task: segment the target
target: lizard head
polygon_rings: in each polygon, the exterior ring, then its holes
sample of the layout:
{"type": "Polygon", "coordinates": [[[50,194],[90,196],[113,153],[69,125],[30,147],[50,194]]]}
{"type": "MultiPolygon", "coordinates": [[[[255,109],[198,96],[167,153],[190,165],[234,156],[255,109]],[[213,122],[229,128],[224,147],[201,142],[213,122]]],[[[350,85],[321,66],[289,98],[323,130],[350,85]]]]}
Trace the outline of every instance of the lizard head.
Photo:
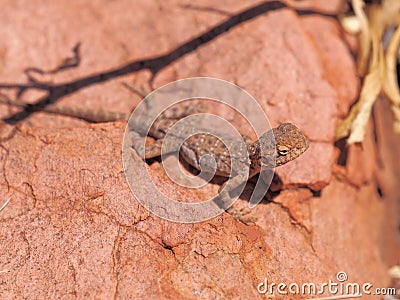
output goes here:
{"type": "Polygon", "coordinates": [[[272,168],[280,166],[297,158],[309,148],[309,141],[307,138],[297,127],[290,123],[284,123],[262,135],[259,141],[262,151],[262,165],[268,168],[272,168]],[[273,137],[275,139],[274,143],[273,137]]]}

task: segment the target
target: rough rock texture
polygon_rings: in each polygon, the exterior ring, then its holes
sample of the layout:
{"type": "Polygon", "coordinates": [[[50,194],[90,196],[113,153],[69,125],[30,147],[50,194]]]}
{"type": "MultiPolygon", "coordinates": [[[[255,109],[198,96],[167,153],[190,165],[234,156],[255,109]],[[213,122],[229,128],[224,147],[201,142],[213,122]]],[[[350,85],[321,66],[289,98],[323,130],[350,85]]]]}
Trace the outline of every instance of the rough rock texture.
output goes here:
{"type": "MultiPolygon", "coordinates": [[[[225,213],[209,221],[195,224],[176,224],[157,218],[141,206],[132,195],[125,179],[121,159],[122,138],[126,123],[122,121],[95,125],[74,118],[37,112],[15,126],[0,122],[0,200],[12,199],[0,213],[0,298],[125,299],[151,298],[156,299],[265,299],[270,294],[260,295],[256,287],[267,278],[269,283],[299,283],[336,281],[338,271],[347,272],[349,282],[371,282],[374,287],[387,287],[390,281],[386,270],[400,259],[399,211],[400,139],[392,133],[390,109],[383,98],[375,108],[373,120],[363,146],[334,147],[334,132],[340,117],[344,116],[357,96],[359,85],[353,59],[344,41],[338,23],[332,18],[316,14],[299,15],[291,9],[284,8],[265,13],[233,28],[161,69],[155,78],[154,86],[190,76],[212,76],[234,82],[248,91],[257,99],[274,126],[285,121],[294,123],[305,132],[312,142],[309,150],[297,160],[278,169],[273,192],[250,213],[258,219],[255,224],[242,224],[225,213]]],[[[30,73],[36,80],[58,87],[53,89],[64,95],[55,105],[101,108],[121,112],[132,109],[141,99],[120,85],[124,81],[139,86],[151,76],[148,71],[132,72],[88,84],[90,75],[124,67],[130,62],[164,54],[257,2],[203,1],[195,5],[188,1],[42,1],[1,1],[0,9],[0,92],[15,98],[18,86],[23,90],[20,100],[34,103],[47,94],[41,87],[22,89],[28,83],[24,70],[34,68],[50,71],[60,66],[65,59],[73,56],[72,48],[80,41],[80,65],[47,74],[30,73]],[[73,93],[63,84],[84,78],[86,83],[73,93]]],[[[190,203],[217,193],[219,184],[214,183],[201,190],[188,190],[170,183],[160,164],[156,162],[148,167],[153,179],[170,196],[190,203]]],[[[330,1],[330,5],[321,8],[320,1],[301,1],[326,13],[337,13],[339,1],[330,1]]],[[[234,124],[248,130],[226,107],[217,111],[234,124]]],[[[236,205],[245,207],[254,185],[251,181],[236,205]]],[[[0,104],[0,117],[5,118],[20,110],[0,104]]],[[[304,299],[304,295],[275,295],[271,298],[304,299]]]]}

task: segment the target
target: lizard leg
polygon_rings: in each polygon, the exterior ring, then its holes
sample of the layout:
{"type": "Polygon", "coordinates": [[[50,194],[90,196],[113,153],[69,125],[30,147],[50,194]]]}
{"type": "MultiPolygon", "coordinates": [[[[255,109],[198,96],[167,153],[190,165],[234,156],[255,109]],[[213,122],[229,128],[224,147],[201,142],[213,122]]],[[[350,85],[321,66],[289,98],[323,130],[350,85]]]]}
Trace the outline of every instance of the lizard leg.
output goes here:
{"type": "Polygon", "coordinates": [[[156,140],[153,144],[149,146],[145,146],[144,144],[144,140],[142,140],[146,138],[142,137],[138,132],[132,131],[130,133],[130,137],[132,141],[132,146],[139,156],[145,159],[148,159],[156,157],[161,156],[161,148],[163,140],[163,139],[156,140]]]}
{"type": "Polygon", "coordinates": [[[231,178],[226,182],[219,188],[219,194],[216,199],[216,203],[222,208],[226,209],[230,201],[231,203],[231,192],[245,184],[247,180],[248,175],[244,173],[240,173],[235,176],[231,178]]]}
{"type": "Polygon", "coordinates": [[[232,206],[226,209],[227,205],[230,201],[231,197],[230,193],[241,186],[241,185],[246,183],[248,176],[246,173],[241,173],[233,177],[230,181],[229,191],[225,189],[227,182],[224,183],[219,189],[219,195],[217,198],[216,202],[218,206],[227,210],[225,211],[233,216],[236,220],[240,221],[245,224],[249,223],[253,223],[257,220],[253,217],[246,216],[252,211],[249,209],[237,209],[232,206]]]}
{"type": "MultiPolygon", "coordinates": [[[[162,147],[164,139],[157,139],[153,144],[146,146],[143,154],[143,149],[140,150],[142,151],[138,151],[137,148],[134,147],[138,154],[142,157],[144,156],[144,159],[149,159],[153,158],[160,157],[162,153],[162,147]]],[[[171,151],[166,150],[168,151],[163,153],[164,155],[167,154],[174,152],[173,150],[171,151]]],[[[142,148],[141,146],[138,147],[142,148]]]]}
{"type": "Polygon", "coordinates": [[[250,209],[238,209],[231,207],[226,210],[227,214],[228,213],[235,219],[245,224],[251,223],[255,223],[257,221],[257,217],[247,216],[251,213],[250,209]]]}
{"type": "Polygon", "coordinates": [[[144,137],[140,136],[140,134],[136,132],[132,131],[131,133],[130,131],[130,137],[132,141],[132,146],[139,156],[145,159],[149,159],[161,156],[161,154],[168,154],[175,152],[176,152],[176,148],[172,146],[175,144],[174,141],[169,141],[164,149],[164,152],[162,153],[162,147],[164,142],[164,138],[157,139],[153,144],[146,146],[144,146],[144,140],[143,142],[144,137]]]}
{"type": "Polygon", "coordinates": [[[161,156],[161,149],[163,141],[163,139],[158,139],[151,145],[145,147],[145,159],[148,159],[157,157],[161,156]]]}

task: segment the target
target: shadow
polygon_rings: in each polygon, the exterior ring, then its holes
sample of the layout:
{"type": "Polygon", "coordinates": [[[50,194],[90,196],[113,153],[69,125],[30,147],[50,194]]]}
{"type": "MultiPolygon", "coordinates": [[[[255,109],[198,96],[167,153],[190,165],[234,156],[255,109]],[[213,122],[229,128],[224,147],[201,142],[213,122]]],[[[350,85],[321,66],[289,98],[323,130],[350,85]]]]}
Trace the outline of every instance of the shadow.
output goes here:
{"type": "Polygon", "coordinates": [[[347,138],[348,137],[337,140],[334,144],[334,145],[339,151],[339,155],[337,160],[337,164],[340,166],[346,166],[348,157],[348,151],[347,138]]]}
{"type": "MultiPolygon", "coordinates": [[[[153,81],[158,72],[185,55],[194,51],[199,47],[213,40],[238,25],[270,11],[286,8],[287,6],[279,1],[267,1],[254,6],[239,13],[231,16],[224,21],[185,43],[179,46],[168,53],[163,55],[151,58],[133,61],[123,66],[115,68],[71,81],[59,84],[53,84],[39,81],[33,78],[32,73],[47,74],[51,74],[69,68],[78,66],[80,61],[79,44],[74,47],[74,57],[65,61],[58,67],[52,70],[46,72],[36,68],[29,68],[24,72],[27,74],[29,82],[26,84],[0,84],[0,89],[17,89],[19,98],[26,91],[30,89],[35,89],[47,92],[45,96],[39,98],[37,102],[2,120],[9,124],[15,124],[23,120],[39,109],[51,104],[55,103],[63,97],[84,88],[122,76],[143,70],[149,70],[151,73],[150,86],[152,86],[153,81]]],[[[318,13],[304,10],[298,12],[299,14],[318,13]]],[[[335,17],[332,15],[326,15],[330,17],[335,17]]]]}
{"type": "MultiPolygon", "coordinates": [[[[267,191],[263,197],[261,202],[260,202],[256,205],[265,205],[274,201],[272,200],[279,195],[282,189],[283,184],[281,178],[274,172],[273,178],[271,182],[267,191]]],[[[244,201],[249,202],[254,191],[255,191],[255,187],[258,180],[260,176],[260,174],[258,174],[253,177],[249,179],[245,186],[243,191],[239,197],[239,199],[246,200],[244,201]]]]}
{"type": "MultiPolygon", "coordinates": [[[[45,71],[41,69],[37,68],[33,68],[33,67],[25,69],[24,73],[27,77],[29,82],[33,83],[37,83],[38,81],[34,78],[32,73],[36,73],[42,75],[51,74],[55,74],[68,69],[79,67],[81,61],[81,57],[80,50],[81,43],[80,42],[76,44],[72,50],[73,54],[73,56],[65,59],[64,60],[60,65],[55,68],[51,70],[45,71]]],[[[22,96],[18,93],[18,97],[22,96]]]]}
{"type": "MultiPolygon", "coordinates": [[[[247,202],[250,202],[251,197],[255,191],[256,184],[261,174],[258,174],[253,177],[248,179],[248,180],[244,185],[237,188],[233,190],[229,193],[232,197],[237,196],[238,198],[247,202]]],[[[268,189],[263,196],[261,201],[256,205],[265,205],[273,202],[273,199],[277,197],[280,193],[282,189],[283,184],[281,178],[274,172],[273,178],[268,189]]],[[[213,180],[209,182],[211,183],[221,185],[229,179],[224,177],[218,176],[214,176],[213,180]]],[[[221,208],[225,205],[219,203],[221,208]]],[[[215,200],[218,201],[218,196],[215,200]]],[[[264,184],[266,183],[261,179],[264,184]]]]}

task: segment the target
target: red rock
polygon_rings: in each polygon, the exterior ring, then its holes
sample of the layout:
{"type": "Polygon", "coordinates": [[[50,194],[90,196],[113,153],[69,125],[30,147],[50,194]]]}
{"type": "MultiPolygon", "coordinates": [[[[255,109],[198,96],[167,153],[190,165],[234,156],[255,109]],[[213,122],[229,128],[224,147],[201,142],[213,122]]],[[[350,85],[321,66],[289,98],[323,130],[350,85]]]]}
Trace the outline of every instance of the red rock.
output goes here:
{"type": "MultiPolygon", "coordinates": [[[[338,150],[333,145],[338,116],[344,115],[357,95],[358,85],[354,64],[335,20],[318,15],[299,16],[290,9],[278,9],[239,25],[160,70],[155,79],[155,86],[189,76],[214,76],[235,82],[253,95],[269,117],[272,125],[290,121],[303,130],[311,140],[311,147],[299,159],[277,169],[277,174],[282,183],[269,202],[263,201],[250,214],[258,219],[255,224],[244,225],[225,213],[211,220],[194,224],[173,223],[158,218],[141,206],[131,193],[125,179],[121,158],[122,138],[126,123],[120,122],[94,125],[69,117],[36,112],[15,129],[0,122],[0,204],[11,195],[11,201],[0,213],[0,271],[1,281],[0,298],[91,298],[106,299],[144,298],[265,299],[268,295],[259,295],[256,287],[266,279],[271,283],[311,282],[320,283],[335,279],[338,271],[345,271],[352,282],[371,282],[377,287],[386,287],[390,280],[385,270],[399,261],[398,202],[399,188],[399,138],[392,133],[390,111],[386,102],[375,106],[374,119],[362,149],[351,146],[345,166],[337,166],[338,150]]],[[[56,84],[73,81],[123,66],[133,61],[164,54],[238,12],[257,3],[204,2],[200,4],[115,1],[99,3],[43,0],[32,2],[1,1],[0,12],[0,83],[21,85],[27,83],[24,71],[29,66],[51,71],[72,55],[72,48],[81,41],[81,61],[79,66],[55,74],[35,75],[36,79],[56,84]]],[[[100,108],[123,112],[133,108],[140,98],[121,86],[122,81],[139,86],[151,76],[147,70],[89,85],[64,97],[56,104],[84,108],[100,108]]],[[[157,185],[169,196],[187,202],[197,202],[215,195],[221,183],[217,181],[199,190],[185,189],[169,182],[159,163],[154,162],[148,169],[157,185]]],[[[300,1],[328,13],[337,13],[340,1],[332,1],[323,6],[317,1],[300,1]]],[[[251,130],[228,109],[219,107],[214,110],[245,131],[251,130]]],[[[23,93],[20,100],[32,103],[46,95],[41,90],[31,89],[23,93]]],[[[248,185],[237,206],[245,207],[254,184],[248,185]]],[[[0,117],[4,118],[19,110],[0,104],[0,117]]],[[[17,90],[1,90],[14,99],[17,90]]],[[[305,299],[304,295],[290,295],[290,299],[305,299]]],[[[149,198],[155,193],[147,190],[149,198]]]]}

